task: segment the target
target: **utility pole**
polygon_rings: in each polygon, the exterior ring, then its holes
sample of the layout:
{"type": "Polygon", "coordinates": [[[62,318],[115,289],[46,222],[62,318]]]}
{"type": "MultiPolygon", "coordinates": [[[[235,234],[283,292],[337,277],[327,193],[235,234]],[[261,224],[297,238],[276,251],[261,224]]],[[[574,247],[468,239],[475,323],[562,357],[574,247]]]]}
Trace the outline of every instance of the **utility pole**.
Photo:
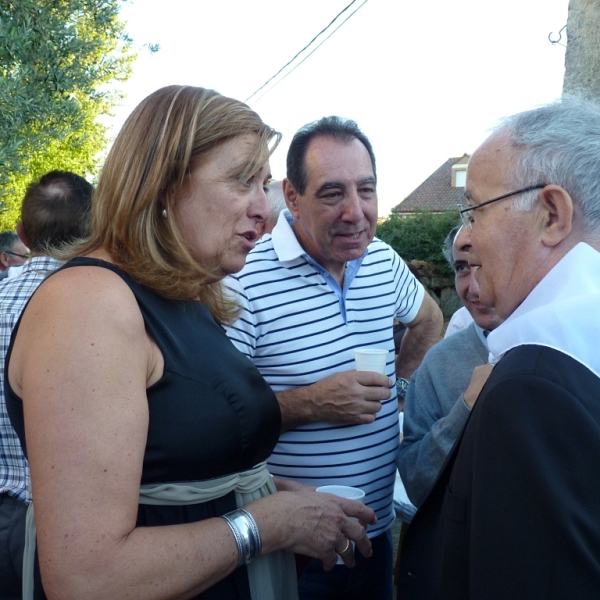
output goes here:
{"type": "Polygon", "coordinates": [[[565,73],[563,83],[563,95],[575,95],[589,99],[600,101],[600,2],[596,0],[570,0],[569,4],[567,28],[567,36],[568,40],[565,59],[565,73]]]}

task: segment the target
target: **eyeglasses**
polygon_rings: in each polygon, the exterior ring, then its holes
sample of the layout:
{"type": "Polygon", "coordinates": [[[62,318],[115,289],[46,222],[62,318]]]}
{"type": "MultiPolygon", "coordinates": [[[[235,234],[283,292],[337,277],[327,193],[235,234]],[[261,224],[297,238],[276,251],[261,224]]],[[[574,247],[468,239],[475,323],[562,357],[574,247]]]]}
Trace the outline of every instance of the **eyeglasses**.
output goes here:
{"type": "Polygon", "coordinates": [[[469,212],[494,202],[519,194],[546,187],[548,184],[544,183],[526,187],[500,196],[466,208],[460,203],[456,206],[458,206],[461,219],[463,225],[467,231],[472,231],[472,222],[467,214],[469,212]]]}
{"type": "Polygon", "coordinates": [[[22,258],[26,260],[30,257],[29,256],[9,251],[4,251],[4,253],[10,255],[22,258]]]}

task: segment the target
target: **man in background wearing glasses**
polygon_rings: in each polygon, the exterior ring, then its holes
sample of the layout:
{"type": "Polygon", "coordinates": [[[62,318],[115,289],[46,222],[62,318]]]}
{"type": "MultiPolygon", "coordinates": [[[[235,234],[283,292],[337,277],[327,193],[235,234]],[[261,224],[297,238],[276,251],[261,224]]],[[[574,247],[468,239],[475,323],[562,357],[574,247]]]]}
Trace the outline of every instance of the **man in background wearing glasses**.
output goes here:
{"type": "Polygon", "coordinates": [[[556,103],[510,117],[472,155],[467,174],[466,195],[468,204],[460,209],[468,235],[469,265],[476,267],[481,301],[507,320],[488,336],[490,360],[495,365],[477,400],[460,440],[455,444],[436,483],[410,525],[403,546],[399,593],[403,599],[428,598],[488,600],[587,599],[597,598],[600,587],[600,479],[597,472],[600,453],[600,197],[600,107],[565,98],[556,103]]]}
{"type": "Polygon", "coordinates": [[[470,325],[438,343],[427,352],[420,366],[412,375],[404,405],[403,438],[398,455],[397,463],[401,477],[410,500],[417,507],[421,505],[434,483],[447,455],[462,431],[481,389],[487,378],[489,369],[487,339],[489,333],[501,324],[502,320],[493,309],[481,304],[479,300],[479,286],[475,278],[476,268],[468,265],[468,254],[464,245],[468,235],[463,227],[456,227],[449,233],[442,248],[443,253],[455,275],[455,288],[460,299],[473,319],[470,325]]]}
{"type": "Polygon", "coordinates": [[[0,232],[0,281],[8,276],[10,267],[22,265],[28,258],[29,250],[15,232],[9,231],[0,232]]]}

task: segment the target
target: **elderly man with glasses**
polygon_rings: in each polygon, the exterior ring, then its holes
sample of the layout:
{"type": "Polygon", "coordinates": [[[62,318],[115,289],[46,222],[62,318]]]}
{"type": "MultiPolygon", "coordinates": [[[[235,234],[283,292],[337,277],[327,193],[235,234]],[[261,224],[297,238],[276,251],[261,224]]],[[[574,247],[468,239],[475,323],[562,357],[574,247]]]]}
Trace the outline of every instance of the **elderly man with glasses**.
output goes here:
{"type": "Polygon", "coordinates": [[[476,267],[481,301],[507,320],[487,337],[491,363],[495,364],[479,396],[460,439],[451,452],[433,488],[411,524],[403,546],[399,594],[404,598],[496,600],[598,598],[600,587],[600,479],[597,474],[597,458],[600,454],[600,317],[600,108],[584,102],[567,99],[508,118],[474,153],[468,167],[466,193],[468,204],[460,209],[468,232],[469,265],[476,267]]]}
{"type": "Polygon", "coordinates": [[[9,231],[0,232],[0,280],[8,276],[10,267],[22,265],[29,257],[29,250],[15,232],[9,231]]]}

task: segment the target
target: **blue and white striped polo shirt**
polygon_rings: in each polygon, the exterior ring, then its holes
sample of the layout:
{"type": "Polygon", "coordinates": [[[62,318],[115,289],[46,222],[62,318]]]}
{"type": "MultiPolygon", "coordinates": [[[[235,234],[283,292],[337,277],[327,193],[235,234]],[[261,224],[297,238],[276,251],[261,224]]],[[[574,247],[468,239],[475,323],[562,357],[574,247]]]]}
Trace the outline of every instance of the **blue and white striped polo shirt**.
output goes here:
{"type": "MultiPolygon", "coordinates": [[[[304,252],[290,226],[292,218],[287,210],[281,214],[272,236],[265,236],[249,255],[245,268],[226,282],[239,293],[242,312],[238,321],[228,331],[231,340],[256,366],[275,392],[312,384],[335,373],[355,369],[353,349],[359,347],[388,348],[386,374],[395,381],[393,318],[407,323],[415,319],[425,292],[400,257],[384,242],[374,238],[364,257],[347,265],[343,291],[333,278],[304,252]]],[[[395,458],[399,443],[398,408],[394,385],[391,398],[384,403],[374,423],[365,425],[311,423],[283,433],[268,462],[269,469],[274,476],[295,480],[308,485],[338,484],[359,487],[366,492],[365,502],[377,513],[378,524],[369,528],[369,536],[374,537],[390,527],[394,519],[393,496],[396,467],[395,458]]]]}

